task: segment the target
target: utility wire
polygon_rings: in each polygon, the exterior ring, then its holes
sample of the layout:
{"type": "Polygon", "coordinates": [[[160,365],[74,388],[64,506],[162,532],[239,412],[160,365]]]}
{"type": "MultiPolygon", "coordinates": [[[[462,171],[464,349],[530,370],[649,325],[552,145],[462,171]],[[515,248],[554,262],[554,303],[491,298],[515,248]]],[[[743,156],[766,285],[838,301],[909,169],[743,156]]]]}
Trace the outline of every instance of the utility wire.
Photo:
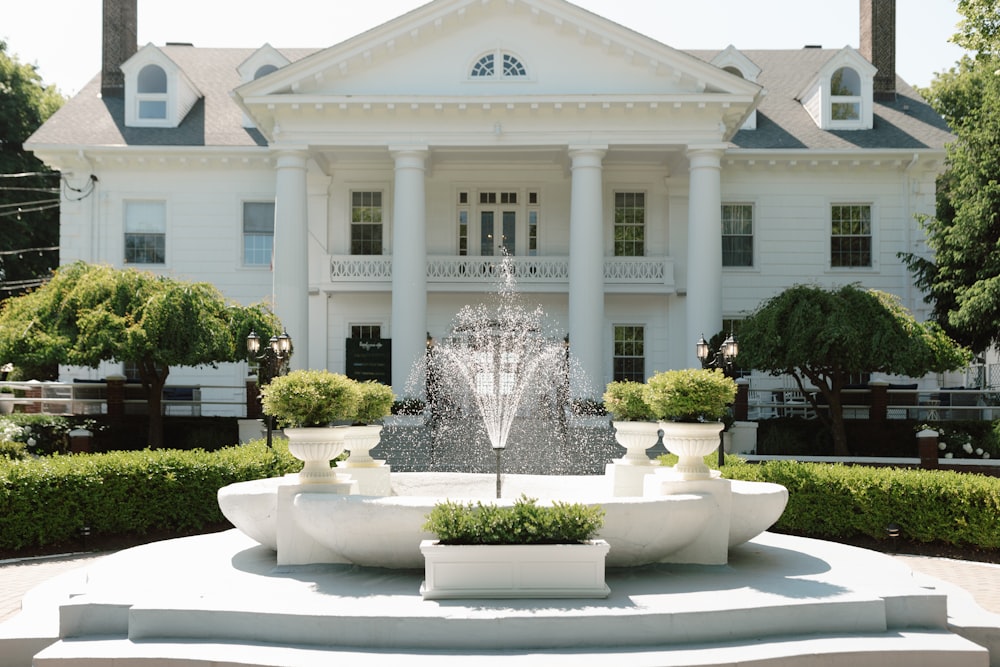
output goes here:
{"type": "Polygon", "coordinates": [[[40,253],[50,251],[56,251],[60,249],[60,246],[52,246],[48,247],[43,247],[27,248],[16,250],[0,251],[0,256],[14,255],[19,254],[36,252],[40,253]]]}

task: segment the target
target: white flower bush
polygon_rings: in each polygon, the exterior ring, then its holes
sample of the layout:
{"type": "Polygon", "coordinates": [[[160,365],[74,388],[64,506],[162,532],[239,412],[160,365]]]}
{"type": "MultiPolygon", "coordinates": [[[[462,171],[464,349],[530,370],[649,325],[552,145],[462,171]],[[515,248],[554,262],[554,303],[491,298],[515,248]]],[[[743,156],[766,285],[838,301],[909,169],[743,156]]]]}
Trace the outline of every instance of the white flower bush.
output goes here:
{"type": "Polygon", "coordinates": [[[5,419],[0,419],[0,441],[20,441],[26,431],[21,427],[9,420],[5,419]]]}
{"type": "Polygon", "coordinates": [[[990,443],[974,442],[972,435],[956,428],[943,428],[941,424],[923,424],[916,427],[916,431],[931,430],[938,432],[938,447],[941,458],[949,459],[956,458],[973,458],[990,459],[992,454],[988,450],[990,443]]]}

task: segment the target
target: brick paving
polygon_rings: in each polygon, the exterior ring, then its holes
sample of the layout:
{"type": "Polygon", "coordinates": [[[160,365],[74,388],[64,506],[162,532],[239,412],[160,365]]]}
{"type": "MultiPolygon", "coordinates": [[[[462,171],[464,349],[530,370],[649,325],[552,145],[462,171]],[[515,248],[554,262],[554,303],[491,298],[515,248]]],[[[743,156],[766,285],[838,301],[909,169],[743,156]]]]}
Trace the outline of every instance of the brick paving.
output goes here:
{"type": "MultiPolygon", "coordinates": [[[[101,553],[90,553],[11,561],[0,561],[0,623],[19,613],[22,597],[31,589],[56,576],[85,566],[89,563],[106,555],[101,553]]],[[[958,560],[905,555],[894,556],[915,571],[958,586],[970,592],[980,607],[993,613],[1000,614],[1000,565],[958,560]]]]}

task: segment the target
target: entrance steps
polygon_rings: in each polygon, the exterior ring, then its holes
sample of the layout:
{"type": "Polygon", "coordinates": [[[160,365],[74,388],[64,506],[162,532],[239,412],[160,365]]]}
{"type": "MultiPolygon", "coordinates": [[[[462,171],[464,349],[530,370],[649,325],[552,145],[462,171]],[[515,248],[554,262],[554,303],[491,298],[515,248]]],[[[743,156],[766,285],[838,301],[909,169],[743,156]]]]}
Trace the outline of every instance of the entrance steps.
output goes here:
{"type": "MultiPolygon", "coordinates": [[[[727,566],[667,565],[607,570],[606,581],[612,592],[606,599],[558,600],[424,600],[419,592],[423,572],[330,565],[278,567],[273,553],[234,530],[218,534],[153,543],[97,560],[59,596],[49,595],[50,617],[59,623],[51,644],[33,657],[37,667],[157,665],[276,665],[348,664],[469,665],[588,665],[798,666],[937,665],[986,667],[990,662],[989,650],[966,639],[948,616],[948,595],[917,579],[901,562],[879,553],[837,544],[766,533],[732,551],[727,566]]],[[[0,659],[3,667],[32,664],[29,656],[17,663],[0,659]]],[[[0,657],[15,645],[0,640],[0,657]]]]}

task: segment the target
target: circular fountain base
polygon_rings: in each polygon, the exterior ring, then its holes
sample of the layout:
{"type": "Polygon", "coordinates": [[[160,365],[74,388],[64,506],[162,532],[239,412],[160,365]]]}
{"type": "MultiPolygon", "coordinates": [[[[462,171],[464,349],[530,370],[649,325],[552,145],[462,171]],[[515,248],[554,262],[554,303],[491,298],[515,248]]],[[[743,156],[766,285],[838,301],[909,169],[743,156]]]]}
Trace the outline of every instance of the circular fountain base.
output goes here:
{"type": "Polygon", "coordinates": [[[508,503],[523,495],[545,502],[554,500],[599,505],[605,510],[605,522],[597,536],[612,545],[606,561],[609,567],[641,566],[661,562],[725,563],[727,550],[763,532],[779,518],[787,501],[787,490],[776,484],[717,479],[691,482],[672,480],[667,471],[650,466],[650,471],[658,470],[654,492],[641,496],[613,497],[608,476],[504,475],[502,499],[495,499],[495,476],[469,473],[393,473],[390,480],[392,496],[345,495],[296,485],[294,477],[238,483],[219,490],[219,505],[232,524],[265,546],[277,550],[279,564],[348,563],[372,567],[420,568],[424,562],[418,544],[434,537],[421,528],[434,505],[441,500],[508,503]]]}
{"type": "Polygon", "coordinates": [[[610,596],[603,600],[481,600],[433,602],[419,596],[422,571],[373,569],[339,565],[278,567],[274,553],[235,530],[217,534],[156,543],[120,552],[90,565],[46,607],[52,619],[58,611],[63,639],[36,656],[39,667],[75,664],[117,664],[249,665],[400,664],[445,667],[464,665],[680,665],[757,667],[800,664],[860,667],[893,664],[968,666],[986,664],[985,650],[953,634],[946,624],[946,595],[914,580],[909,569],[888,556],[843,545],[766,533],[734,549],[726,566],[663,565],[607,571],[610,596]]]}

